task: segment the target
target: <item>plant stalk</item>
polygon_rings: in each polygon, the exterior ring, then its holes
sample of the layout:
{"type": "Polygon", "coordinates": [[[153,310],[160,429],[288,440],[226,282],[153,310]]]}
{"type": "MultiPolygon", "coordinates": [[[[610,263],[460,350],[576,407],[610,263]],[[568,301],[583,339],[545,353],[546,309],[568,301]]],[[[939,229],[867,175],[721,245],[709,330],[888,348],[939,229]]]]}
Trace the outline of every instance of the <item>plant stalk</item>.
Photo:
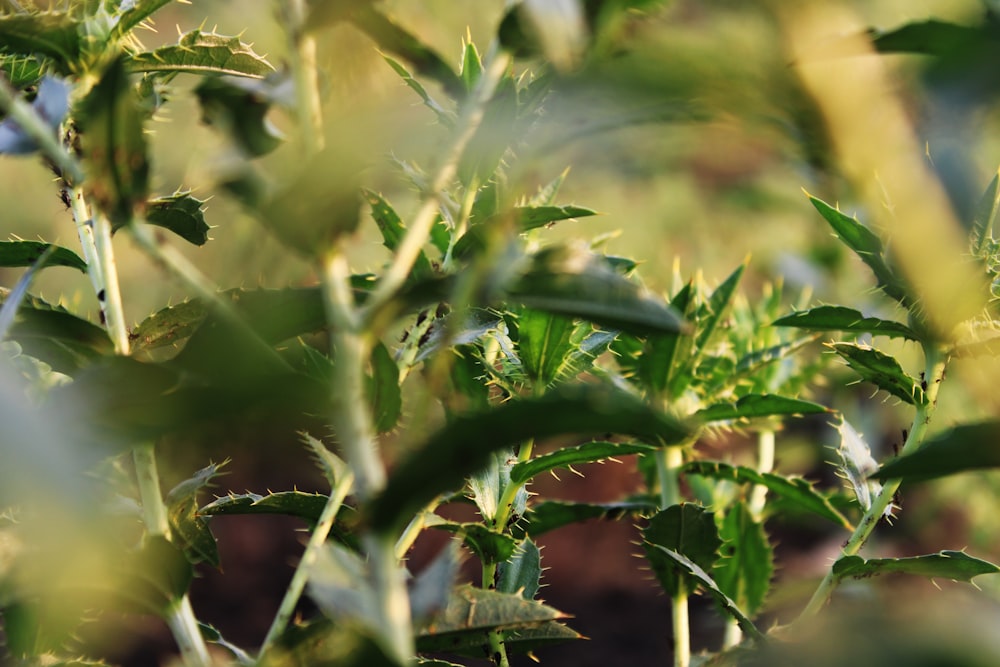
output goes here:
{"type": "Polygon", "coordinates": [[[688,594],[684,580],[680,578],[678,592],[672,597],[672,621],[674,641],[674,667],[689,667],[691,659],[690,628],[688,594]]]}
{"type": "MultiPolygon", "coordinates": [[[[87,264],[87,273],[93,287],[96,296],[104,289],[104,279],[98,255],[95,233],[95,224],[90,212],[83,189],[66,185],[63,190],[69,198],[71,211],[77,230],[83,257],[87,264]]],[[[100,308],[104,312],[105,303],[99,300],[100,308]]],[[[105,321],[107,316],[105,312],[105,321]]]]}
{"type": "Polygon", "coordinates": [[[111,234],[111,223],[105,215],[99,213],[93,216],[95,243],[100,274],[104,284],[97,294],[105,319],[105,324],[118,354],[127,356],[130,352],[130,345],[121,296],[117,268],[113,250],[111,234]]]}
{"type": "MultiPolygon", "coordinates": [[[[907,438],[900,453],[904,455],[914,452],[922,445],[931,419],[935,410],[940,385],[944,377],[948,358],[941,346],[931,343],[924,346],[925,362],[924,376],[927,381],[924,403],[918,406],[907,438]]],[[[856,555],[869,538],[875,527],[880,522],[901,484],[901,479],[886,480],[881,490],[873,499],[871,507],[867,510],[840,552],[840,558],[856,555]]],[[[825,606],[840,581],[831,567],[817,588],[809,602],[795,622],[799,622],[814,616],[825,606]]]]}
{"type": "Polygon", "coordinates": [[[322,105],[319,89],[316,40],[307,30],[306,20],[308,8],[305,0],[290,0],[284,8],[288,25],[290,67],[293,74],[296,94],[296,108],[299,121],[301,141],[306,155],[312,155],[323,150],[325,143],[323,128],[322,105]]]}
{"type": "MultiPolygon", "coordinates": [[[[660,490],[660,510],[682,502],[679,484],[680,469],[684,462],[682,446],[660,448],[655,454],[657,474],[660,490]]],[[[683,578],[679,578],[677,592],[673,595],[671,619],[674,639],[674,667],[689,667],[691,655],[690,629],[688,602],[688,593],[683,578]]]]}

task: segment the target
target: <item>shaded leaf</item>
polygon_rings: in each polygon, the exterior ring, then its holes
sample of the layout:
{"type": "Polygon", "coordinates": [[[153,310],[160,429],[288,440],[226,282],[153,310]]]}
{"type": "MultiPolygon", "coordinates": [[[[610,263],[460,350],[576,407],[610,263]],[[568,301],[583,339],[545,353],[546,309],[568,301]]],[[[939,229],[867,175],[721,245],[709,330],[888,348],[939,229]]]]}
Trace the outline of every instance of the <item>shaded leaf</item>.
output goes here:
{"type": "Polygon", "coordinates": [[[491,215],[481,222],[471,227],[455,245],[454,254],[460,258],[469,258],[486,247],[489,231],[494,224],[510,223],[520,232],[525,232],[545,226],[550,226],[556,222],[597,215],[596,211],[585,207],[570,206],[538,205],[536,206],[519,206],[495,215],[491,215]]]}
{"type": "Polygon", "coordinates": [[[878,479],[903,479],[907,481],[919,481],[943,477],[965,471],[1000,467],[1000,421],[986,421],[978,423],[960,425],[927,439],[917,451],[890,460],[871,476],[878,479]]]}
{"type": "Polygon", "coordinates": [[[861,334],[867,333],[895,338],[902,338],[916,341],[920,340],[919,335],[904,324],[893,321],[872,317],[865,317],[860,311],[840,306],[822,306],[784,316],[773,322],[772,326],[796,327],[812,331],[841,331],[861,334]]]}
{"type": "Polygon", "coordinates": [[[971,228],[970,233],[974,251],[978,254],[982,253],[993,236],[996,218],[1000,212],[1000,170],[991,181],[978,204],[971,228]]]}
{"type": "Polygon", "coordinates": [[[440,493],[459,487],[467,476],[487,463],[491,454],[504,447],[514,446],[530,438],[539,439],[556,435],[599,433],[620,433],[667,445],[683,442],[691,433],[688,426],[654,410],[636,397],[604,387],[592,385],[557,388],[539,398],[512,400],[489,411],[459,415],[398,465],[384,491],[370,506],[369,520],[374,529],[383,530],[409,516],[440,493]]]}
{"type": "Polygon", "coordinates": [[[524,539],[517,547],[512,557],[505,561],[500,563],[498,567],[498,579],[496,589],[500,592],[519,594],[524,598],[529,600],[533,599],[539,590],[542,571],[539,547],[530,539],[524,539]]]}
{"type": "Polygon", "coordinates": [[[80,103],[77,116],[83,155],[88,175],[88,183],[92,198],[109,218],[116,229],[132,221],[135,210],[145,206],[149,185],[149,167],[146,138],[143,125],[146,116],[140,105],[135,89],[131,84],[125,66],[125,56],[119,56],[110,63],[92,89],[80,103]]]}
{"type": "Polygon", "coordinates": [[[945,578],[957,581],[971,582],[973,578],[980,575],[1000,572],[1000,567],[992,563],[972,557],[961,551],[946,551],[914,557],[900,558],[867,559],[857,556],[844,556],[833,564],[833,574],[840,578],[865,578],[889,572],[913,574],[930,578],[945,578]]]}
{"type": "Polygon", "coordinates": [[[190,191],[176,193],[166,197],[157,198],[149,201],[146,212],[146,222],[169,230],[192,244],[200,246],[205,244],[208,240],[209,225],[205,222],[203,207],[206,200],[201,200],[191,195],[190,191]]]}
{"type": "Polygon", "coordinates": [[[199,513],[206,515],[278,514],[297,517],[312,523],[317,522],[328,500],[327,496],[323,494],[294,491],[268,493],[264,495],[250,493],[242,494],[230,494],[219,498],[200,508],[199,513]]]}
{"type": "Polygon", "coordinates": [[[853,530],[853,525],[830,503],[829,499],[817,492],[813,485],[803,478],[782,476],[774,473],[762,473],[752,468],[708,461],[694,461],[684,465],[683,469],[685,473],[741,483],[763,485],[774,495],[789,501],[797,507],[829,520],[848,530],[853,530]]]}
{"type": "Polygon", "coordinates": [[[281,134],[267,118],[276,95],[274,88],[279,84],[270,85],[265,81],[249,80],[232,77],[205,77],[194,90],[202,111],[201,122],[227,134],[239,148],[251,157],[259,157],[269,153],[281,145],[283,138],[281,134]]]}
{"type": "Polygon", "coordinates": [[[905,373],[897,361],[892,357],[870,347],[851,343],[834,343],[829,346],[847,362],[848,366],[860,375],[862,379],[895,396],[912,405],[923,405],[926,399],[924,390],[916,380],[905,373]]]}
{"type": "Polygon", "coordinates": [[[77,22],[65,12],[20,12],[0,14],[0,42],[8,53],[29,56],[40,54],[49,58],[61,74],[70,74],[79,64],[82,50],[80,32],[77,22]]]}
{"type": "Polygon", "coordinates": [[[884,53],[913,53],[943,57],[952,55],[957,51],[961,51],[982,40],[984,36],[981,28],[969,27],[935,19],[908,23],[890,30],[871,29],[868,34],[877,51],[884,53]]]}
{"type": "Polygon", "coordinates": [[[481,523],[463,523],[444,521],[432,525],[433,528],[447,531],[457,535],[463,539],[465,545],[486,563],[496,563],[506,561],[514,552],[517,545],[514,539],[508,535],[496,532],[481,523]]]}
{"type": "Polygon", "coordinates": [[[209,311],[201,300],[190,300],[177,305],[164,308],[148,317],[129,333],[130,344],[134,353],[144,350],[151,350],[170,345],[175,345],[191,336],[202,323],[209,311]]]}
{"type": "Polygon", "coordinates": [[[810,401],[768,394],[752,394],[741,397],[736,402],[726,402],[714,404],[695,413],[694,417],[704,422],[718,422],[744,420],[763,417],[830,413],[830,409],[824,406],[810,401]]]}
{"type": "Polygon", "coordinates": [[[620,443],[596,441],[573,447],[562,448],[550,453],[538,456],[527,461],[516,464],[511,471],[511,479],[514,483],[523,484],[540,473],[557,469],[570,467],[574,465],[603,461],[610,458],[640,453],[653,453],[657,448],[651,445],[640,443],[620,443]]]}
{"type": "Polygon", "coordinates": [[[198,627],[201,635],[204,640],[222,647],[232,654],[238,664],[248,666],[253,665],[255,661],[250,655],[234,644],[226,640],[218,629],[211,625],[203,622],[198,622],[198,627]]]}
{"type": "Polygon", "coordinates": [[[130,72],[180,72],[202,74],[219,74],[260,78],[275,70],[263,57],[254,52],[251,46],[242,42],[238,37],[221,35],[194,30],[181,35],[177,43],[158,48],[153,51],[134,54],[126,64],[130,72]]]}
{"type": "Polygon", "coordinates": [[[531,309],[525,309],[518,315],[518,350],[523,371],[536,387],[545,387],[555,382],[565,359],[574,348],[571,339],[575,328],[573,320],[569,318],[531,309]]]}
{"type": "Polygon", "coordinates": [[[441,551],[428,566],[417,575],[409,586],[410,607],[413,618],[423,622],[445,608],[459,572],[462,556],[458,540],[451,540],[441,551]]]}
{"type": "Polygon", "coordinates": [[[722,592],[712,578],[706,573],[704,569],[681,553],[654,543],[651,547],[657,551],[662,553],[675,563],[689,576],[699,583],[722,608],[737,621],[744,633],[756,642],[763,642],[767,639],[754,625],[748,616],[739,608],[737,604],[722,592]]]}
{"type": "Polygon", "coordinates": [[[378,433],[387,433],[396,427],[402,414],[402,398],[400,384],[400,375],[398,365],[384,344],[378,342],[372,349],[370,360],[371,376],[367,378],[367,385],[369,396],[369,400],[372,406],[374,425],[378,433]]]}
{"type": "Polygon", "coordinates": [[[668,550],[681,552],[704,569],[711,569],[718,558],[721,543],[713,514],[702,507],[691,503],[684,503],[663,509],[650,519],[643,531],[644,546],[646,554],[652,568],[665,592],[672,597],[684,589],[682,580],[678,575],[682,573],[674,559],[663,551],[668,550]]]}
{"type": "MultiPolygon", "coordinates": [[[[363,189],[362,193],[364,198],[369,205],[372,218],[376,223],[381,233],[385,247],[391,251],[395,251],[405,235],[406,229],[398,215],[388,202],[380,195],[371,190],[363,189]]],[[[433,275],[434,271],[432,266],[425,253],[420,251],[414,263],[411,276],[424,277],[433,275]]]]}
{"type": "Polygon", "coordinates": [[[33,56],[10,54],[0,54],[0,70],[6,77],[12,87],[18,90],[22,90],[39,82],[44,73],[44,68],[41,60],[33,56]]]}
{"type": "Polygon", "coordinates": [[[595,519],[616,520],[626,517],[634,517],[652,514],[658,509],[658,505],[653,499],[646,501],[629,501],[599,504],[551,500],[534,503],[528,513],[516,524],[512,527],[512,534],[519,538],[528,535],[536,537],[549,531],[574,523],[595,519]]]}
{"type": "Polygon", "coordinates": [[[753,615],[762,608],[774,572],[773,551],[762,524],[754,520],[745,502],[739,502],[727,509],[719,527],[723,543],[720,549],[720,557],[711,573],[720,590],[749,615],[753,615]]]}
{"type": "Polygon", "coordinates": [[[118,588],[117,592],[122,597],[122,601],[145,613],[164,615],[172,605],[186,593],[193,577],[193,568],[180,550],[164,538],[159,536],[147,536],[141,548],[129,559],[124,568],[126,583],[118,588]]]}
{"type": "Polygon", "coordinates": [[[0,267],[25,267],[34,265],[51,247],[51,252],[47,255],[43,266],[64,266],[77,269],[83,272],[87,272],[87,263],[74,252],[66,248],[42,242],[18,240],[10,241],[0,241],[0,267]]]}

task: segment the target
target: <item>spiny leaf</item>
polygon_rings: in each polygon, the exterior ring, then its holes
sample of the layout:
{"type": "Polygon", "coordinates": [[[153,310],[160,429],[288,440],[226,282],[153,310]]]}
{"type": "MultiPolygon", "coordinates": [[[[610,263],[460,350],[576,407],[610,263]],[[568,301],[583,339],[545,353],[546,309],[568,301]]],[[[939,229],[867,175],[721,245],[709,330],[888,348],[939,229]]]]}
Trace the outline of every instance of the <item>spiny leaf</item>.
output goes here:
{"type": "Polygon", "coordinates": [[[553,452],[539,456],[527,461],[516,464],[511,471],[511,481],[520,484],[526,482],[540,473],[570,466],[601,461],[619,456],[657,451],[655,446],[641,443],[620,443],[597,441],[573,447],[562,448],[553,452]]]}
{"type": "Polygon", "coordinates": [[[205,222],[203,208],[206,201],[195,198],[188,190],[165,197],[157,198],[149,201],[146,213],[146,222],[169,230],[191,243],[198,246],[204,245],[208,240],[209,225],[205,222]]]}
{"type": "Polygon", "coordinates": [[[965,471],[1000,467],[1000,449],[997,445],[1000,440],[1000,421],[985,421],[955,427],[928,439],[915,452],[892,459],[871,476],[878,479],[903,479],[907,481],[919,481],[943,477],[965,471]]]}
{"type": "Polygon", "coordinates": [[[827,519],[849,530],[853,530],[853,526],[842,513],[835,508],[826,497],[818,493],[808,481],[799,477],[788,477],[772,473],[762,473],[752,468],[708,461],[692,461],[683,467],[684,472],[722,480],[728,480],[733,482],[764,485],[772,494],[790,501],[797,507],[827,519]]]}
{"type": "Polygon", "coordinates": [[[876,336],[886,336],[892,338],[902,338],[916,341],[920,340],[919,335],[904,324],[893,321],[872,317],[865,317],[860,311],[840,306],[821,306],[812,309],[791,314],[774,321],[771,326],[780,326],[795,327],[812,331],[839,331],[855,333],[869,333],[876,336]]]}
{"type": "Polygon", "coordinates": [[[201,119],[203,123],[227,134],[238,148],[251,157],[259,157],[270,153],[281,145],[283,137],[268,118],[272,104],[278,101],[276,89],[282,84],[269,79],[261,80],[232,77],[207,77],[194,89],[202,111],[201,119]]]}
{"type": "Polygon", "coordinates": [[[26,56],[40,54],[50,59],[60,74],[69,74],[79,67],[81,54],[81,38],[77,22],[66,13],[57,12],[7,13],[0,15],[0,42],[8,53],[26,56]]]}
{"type": "Polygon", "coordinates": [[[0,69],[6,77],[12,87],[18,90],[22,90],[39,82],[45,72],[45,66],[43,61],[34,56],[0,53],[0,69]]]}
{"type": "Polygon", "coordinates": [[[555,222],[598,215],[593,209],[575,206],[530,205],[526,206],[517,206],[501,213],[492,215],[472,226],[466,234],[456,243],[454,251],[456,257],[467,258],[485,248],[489,231],[492,225],[507,223],[514,225],[518,231],[523,232],[554,224],[555,222]]]}
{"type": "Polygon", "coordinates": [[[254,52],[251,46],[242,42],[238,37],[221,35],[194,30],[180,36],[176,44],[161,47],[153,51],[134,54],[126,65],[131,72],[178,72],[243,76],[261,78],[275,70],[263,57],[254,52]]]}
{"type": "Polygon", "coordinates": [[[628,434],[654,442],[669,445],[682,442],[691,432],[686,425],[654,410],[637,398],[605,387],[592,385],[557,388],[539,398],[513,400],[488,411],[457,416],[398,466],[383,493],[370,504],[369,522],[375,530],[387,529],[407,517],[438,494],[458,487],[467,476],[487,463],[492,452],[534,438],[539,439],[562,434],[613,433],[628,434]]]}
{"type": "Polygon", "coordinates": [[[961,51],[983,40],[985,34],[981,28],[964,26],[936,19],[912,22],[889,30],[870,29],[869,35],[876,49],[883,53],[915,53],[943,57],[951,56],[957,51],[961,51]]]}
{"type": "Polygon", "coordinates": [[[883,243],[880,238],[856,219],[849,217],[819,199],[809,196],[810,201],[831,226],[840,239],[873,271],[878,285],[887,295],[906,306],[909,302],[903,283],[894,273],[885,260],[883,243]]]}
{"type": "Polygon", "coordinates": [[[926,399],[924,390],[916,380],[905,373],[897,361],[892,357],[873,348],[852,343],[834,343],[829,346],[847,362],[848,366],[860,375],[862,379],[895,396],[912,405],[923,405],[926,399]]]}
{"type": "Polygon", "coordinates": [[[653,499],[646,501],[632,501],[598,504],[551,500],[538,502],[532,505],[529,512],[516,524],[512,527],[512,534],[519,538],[528,535],[536,537],[546,532],[574,523],[595,519],[616,520],[622,518],[648,515],[658,510],[658,505],[653,499]]]}
{"type": "Polygon", "coordinates": [[[401,64],[386,54],[382,54],[384,59],[389,65],[403,80],[405,84],[415,92],[423,101],[425,106],[434,112],[442,126],[449,129],[453,127],[456,119],[454,113],[446,109],[430,96],[422,84],[414,78],[410,72],[401,64]]]}
{"type": "Polygon", "coordinates": [[[498,565],[497,591],[518,594],[528,600],[534,599],[539,589],[542,570],[540,559],[541,555],[539,548],[531,539],[524,539],[517,547],[512,557],[498,565]]]}
{"type": "Polygon", "coordinates": [[[695,339],[695,345],[696,355],[701,355],[723,317],[727,313],[747,265],[746,261],[735,270],[714,290],[707,303],[707,312],[699,317],[695,339]]]}
{"type": "Polygon", "coordinates": [[[465,87],[466,93],[472,93],[482,74],[483,70],[483,66],[481,57],[474,43],[470,39],[466,39],[464,45],[463,52],[462,65],[460,75],[465,87]]]}
{"type": "MultiPolygon", "coordinates": [[[[395,251],[405,235],[406,229],[398,215],[389,203],[380,195],[371,190],[363,189],[362,194],[369,205],[372,217],[376,223],[382,235],[384,245],[391,251],[395,251]]],[[[420,251],[412,269],[412,276],[420,278],[434,275],[433,267],[423,251],[420,251]]]]}
{"type": "Polygon", "coordinates": [[[976,210],[970,232],[970,236],[975,254],[981,254],[993,236],[996,218],[1000,212],[1000,170],[997,171],[983,195],[976,210]]]}
{"type": "Polygon", "coordinates": [[[773,551],[762,524],[754,519],[745,502],[738,502],[727,510],[719,526],[722,542],[720,557],[712,572],[714,579],[722,592],[732,599],[749,615],[755,614],[762,606],[768,591],[774,570],[773,551]]]}
{"type": "Polygon", "coordinates": [[[737,604],[722,592],[712,578],[706,573],[704,569],[681,553],[654,543],[651,548],[664,554],[673,561],[704,588],[723,609],[735,619],[744,633],[756,642],[763,642],[767,639],[756,627],[748,616],[739,608],[737,604]]]}
{"type": "Polygon", "coordinates": [[[973,578],[980,575],[1000,572],[1000,567],[992,563],[972,557],[961,551],[946,551],[914,557],[900,558],[867,559],[857,556],[844,556],[833,564],[833,574],[840,578],[865,578],[891,572],[913,574],[930,578],[946,578],[957,581],[971,582],[973,578]]]}
{"type": "Polygon", "coordinates": [[[214,501],[202,507],[199,512],[205,515],[262,514],[279,514],[301,518],[314,524],[318,520],[329,498],[323,494],[294,491],[285,491],[262,495],[250,493],[242,494],[232,494],[218,498],[214,501]]]}
{"type": "Polygon", "coordinates": [[[120,227],[132,221],[136,209],[145,207],[149,184],[149,167],[146,138],[143,127],[145,116],[125,68],[125,56],[119,56],[112,61],[88,95],[81,102],[77,118],[88,176],[88,183],[93,198],[115,227],[120,227]]]}
{"type": "Polygon", "coordinates": [[[643,536],[646,554],[652,568],[666,593],[673,596],[683,589],[683,579],[678,577],[679,571],[672,559],[665,556],[662,550],[666,549],[681,552],[705,569],[711,569],[717,560],[721,543],[713,514],[704,508],[691,503],[685,503],[668,507],[652,517],[643,531],[643,536]]]}
{"type": "Polygon", "coordinates": [[[703,422],[726,422],[776,416],[790,416],[806,414],[819,414],[832,412],[829,408],[816,403],[804,400],[768,394],[751,394],[742,397],[734,402],[728,402],[718,403],[698,411],[694,416],[703,422]]]}
{"type": "Polygon", "coordinates": [[[493,531],[481,523],[464,523],[445,521],[439,523],[435,523],[431,527],[453,533],[461,537],[467,547],[471,550],[486,563],[498,563],[506,561],[514,552],[517,545],[515,540],[508,535],[493,531]]]}
{"type": "Polygon", "coordinates": [[[119,16],[118,22],[115,26],[115,36],[119,38],[122,37],[151,17],[157,11],[173,0],[135,0],[130,9],[128,9],[119,16]]]}
{"type": "Polygon", "coordinates": [[[74,252],[64,247],[36,241],[12,240],[10,241],[0,241],[0,267],[25,267],[34,265],[51,247],[52,251],[47,255],[44,266],[64,266],[74,268],[83,272],[87,272],[87,263],[74,252]]]}
{"type": "Polygon", "coordinates": [[[574,330],[573,319],[530,309],[524,309],[518,317],[518,347],[523,371],[536,387],[546,387],[555,382],[564,360],[574,348],[571,341],[574,330]]]}
{"type": "Polygon", "coordinates": [[[201,300],[190,300],[177,305],[164,308],[149,316],[130,332],[129,337],[133,352],[151,350],[170,345],[176,345],[193,334],[204,320],[209,310],[201,300]]]}
{"type": "Polygon", "coordinates": [[[373,347],[370,362],[372,374],[368,380],[369,394],[369,399],[372,405],[374,425],[378,433],[386,433],[396,428],[402,413],[402,398],[400,384],[400,374],[398,365],[384,344],[378,343],[373,347]]]}

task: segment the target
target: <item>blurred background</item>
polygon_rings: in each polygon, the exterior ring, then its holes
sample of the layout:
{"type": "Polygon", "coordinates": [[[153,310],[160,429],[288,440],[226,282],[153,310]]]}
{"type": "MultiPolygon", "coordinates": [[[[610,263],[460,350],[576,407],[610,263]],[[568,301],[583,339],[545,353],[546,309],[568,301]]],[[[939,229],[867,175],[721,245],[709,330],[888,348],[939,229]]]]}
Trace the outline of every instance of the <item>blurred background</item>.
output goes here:
{"type": "MultiPolygon", "coordinates": [[[[558,201],[597,209],[601,216],[559,223],[545,239],[606,237],[607,252],[639,260],[641,280],[658,293],[671,290],[675,263],[684,277],[700,272],[714,285],[750,255],[744,291],[752,301],[767,281],[782,281],[791,300],[806,292],[813,303],[839,303],[870,313],[893,314],[861,263],[836,243],[802,190],[866,219],[867,212],[838,159],[821,112],[801,84],[788,44],[796,23],[782,2],[672,0],[630,16],[604,50],[559,81],[542,122],[524,137],[514,168],[528,192],[570,169],[558,201]]],[[[670,653],[669,602],[635,556],[637,533],[627,521],[586,524],[564,529],[542,538],[547,602],[577,618],[570,624],[592,640],[539,653],[544,665],[652,664],[670,653]]],[[[202,248],[180,248],[222,288],[316,284],[308,264],[281,246],[214,186],[226,165],[226,145],[204,126],[188,80],[179,77],[175,95],[153,127],[154,189],[162,196],[187,187],[208,201],[212,241],[202,248]]],[[[922,56],[882,55],[892,90],[948,195],[957,220],[968,223],[975,203],[1000,164],[1000,121],[994,60],[957,64],[922,56]]],[[[446,138],[431,113],[384,62],[370,40],[348,26],[319,32],[327,124],[349,126],[367,152],[428,165],[446,138]]],[[[279,518],[225,517],[214,520],[224,572],[203,571],[192,592],[195,610],[238,645],[259,644],[289,577],[303,538],[296,523],[279,518]]],[[[884,556],[963,548],[980,557],[1000,561],[996,507],[1000,478],[984,473],[963,475],[905,490],[903,510],[892,529],[880,531],[876,546],[884,556]]],[[[165,475],[179,481],[210,460],[234,459],[221,484],[234,491],[323,488],[304,451],[291,438],[256,426],[209,433],[201,460],[164,460],[165,475]]],[[[46,170],[33,159],[0,158],[0,214],[6,235],[76,246],[74,226],[46,170]]],[[[200,0],[191,5],[171,4],[142,38],[149,48],[199,26],[242,36],[280,67],[286,47],[273,4],[264,0],[200,0]]],[[[457,67],[466,34],[485,52],[505,9],[504,0],[384,0],[388,13],[457,67]]],[[[844,388],[835,369],[819,400],[844,412],[881,456],[890,452],[912,415],[863,386],[844,388]]],[[[983,25],[986,5],[978,0],[861,0],[838,3],[852,11],[860,25],[884,30],[931,17],[968,25],[983,25]]],[[[820,576],[845,535],[822,526],[776,523],[768,527],[779,539],[779,579],[820,576]]],[[[188,295],[157,272],[124,238],[116,243],[126,314],[134,322],[188,295]]],[[[823,420],[800,420],[778,435],[778,469],[838,483],[826,462],[837,435],[823,420]]],[[[631,460],[538,483],[533,490],[550,497],[594,501],[617,499],[639,479],[631,460]]],[[[940,426],[973,416],[995,415],[995,367],[955,368],[967,382],[950,382],[941,399],[940,426]]],[[[97,320],[97,305],[85,278],[64,268],[44,272],[33,291],[97,320]]],[[[130,645],[119,658],[135,665],[156,664],[173,646],[158,622],[121,619],[130,645]]],[[[964,588],[906,579],[907,595],[956,598],[956,604],[993,606],[1000,597],[1000,582],[984,577],[985,595],[970,603],[964,588]]],[[[405,216],[416,205],[413,193],[384,160],[364,175],[405,216]]],[[[366,225],[356,241],[355,272],[377,271],[387,257],[374,225],[366,225]]],[[[697,647],[716,648],[723,628],[709,603],[696,603],[697,647]]],[[[703,445],[739,457],[748,444],[736,436],[703,445]]],[[[783,602],[802,593],[778,587],[772,606],[778,619],[783,602]]],[[[291,144],[265,159],[283,165],[296,160],[291,144]]],[[[291,120],[276,112],[272,120],[280,130],[295,132],[291,120]]],[[[911,361],[918,352],[895,343],[889,351],[911,361]]],[[[18,274],[0,269],[0,284],[12,285],[18,274]]],[[[414,556],[414,567],[434,548],[430,544],[414,556]]],[[[428,82],[432,95],[446,96],[428,82]]]]}

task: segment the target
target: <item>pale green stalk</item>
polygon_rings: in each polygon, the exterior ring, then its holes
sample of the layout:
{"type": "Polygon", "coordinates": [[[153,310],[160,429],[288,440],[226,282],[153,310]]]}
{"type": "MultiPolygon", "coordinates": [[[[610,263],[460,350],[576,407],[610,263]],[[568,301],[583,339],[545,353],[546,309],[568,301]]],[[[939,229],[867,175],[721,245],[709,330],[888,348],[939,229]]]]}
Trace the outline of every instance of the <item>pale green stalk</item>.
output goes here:
{"type": "Polygon", "coordinates": [[[118,354],[127,356],[130,352],[130,345],[121,296],[116,262],[113,250],[111,234],[111,223],[105,215],[97,214],[92,217],[98,263],[104,287],[97,294],[104,314],[106,327],[118,354]]]}
{"type": "MultiPolygon", "coordinates": [[[[97,296],[104,287],[104,280],[98,255],[95,233],[95,224],[93,219],[82,188],[65,186],[65,193],[69,198],[71,211],[76,227],[81,246],[83,258],[87,264],[87,273],[97,296]]],[[[104,313],[104,303],[100,301],[100,308],[104,313]]]]}
{"type": "Polygon", "coordinates": [[[290,42],[288,55],[294,79],[296,95],[296,108],[299,119],[300,139],[307,155],[312,155],[322,150],[325,144],[325,138],[323,133],[322,102],[319,92],[317,60],[317,44],[312,34],[307,31],[306,20],[308,8],[306,0],[290,0],[284,6],[290,42]]]}
{"type": "Polygon", "coordinates": [[[42,153],[55,165],[62,177],[72,185],[79,185],[84,179],[84,174],[79,164],[63,145],[56,133],[28,102],[11,85],[5,76],[0,76],[0,110],[17,123],[24,132],[35,141],[42,153]]]}
{"type": "Polygon", "coordinates": [[[259,656],[263,657],[288,626],[308,579],[309,573],[329,535],[338,512],[351,489],[354,477],[349,472],[337,481],[331,492],[329,498],[307,544],[300,562],[286,591],[281,604],[260,649],[259,656]]]}
{"type": "MultiPolygon", "coordinates": [[[[918,407],[907,438],[900,453],[904,455],[916,451],[923,443],[929,423],[935,409],[940,385],[944,377],[947,361],[946,355],[940,346],[927,343],[924,347],[925,361],[924,375],[927,384],[924,403],[918,407]]],[[[841,550],[839,558],[856,555],[868,539],[876,526],[880,522],[901,484],[901,479],[885,480],[881,491],[874,498],[871,506],[866,512],[841,550]]],[[[840,581],[831,568],[827,573],[796,622],[802,621],[817,614],[827,602],[840,581]]]]}
{"type": "MultiPolygon", "coordinates": [[[[684,463],[682,446],[660,448],[655,454],[657,474],[660,490],[660,510],[682,502],[679,486],[679,472],[684,463]]],[[[689,667],[691,655],[689,614],[688,605],[688,594],[683,578],[678,578],[678,589],[672,599],[672,625],[674,641],[674,667],[689,667]]]]}

